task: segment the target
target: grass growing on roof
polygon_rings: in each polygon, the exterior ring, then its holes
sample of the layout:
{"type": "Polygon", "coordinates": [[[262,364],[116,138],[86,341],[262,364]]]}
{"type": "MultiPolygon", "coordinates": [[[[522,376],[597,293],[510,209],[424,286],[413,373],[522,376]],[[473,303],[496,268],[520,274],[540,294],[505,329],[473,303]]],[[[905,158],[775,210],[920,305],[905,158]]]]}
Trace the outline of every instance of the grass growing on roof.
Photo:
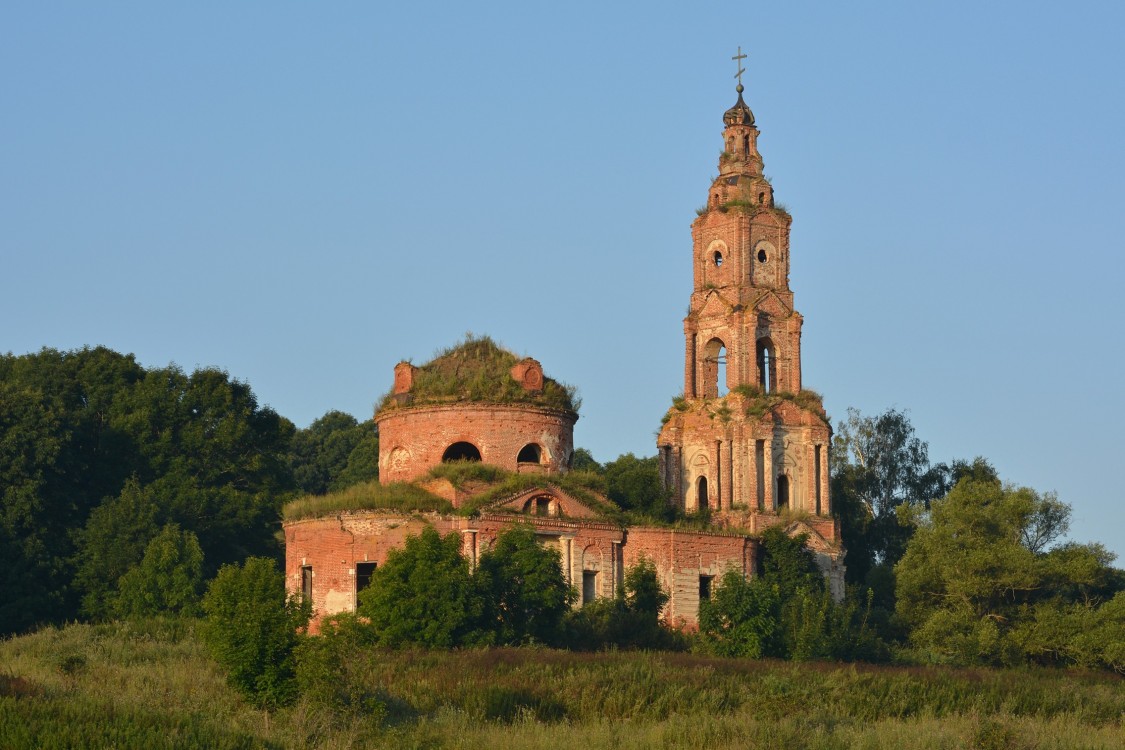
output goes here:
{"type": "MultiPolygon", "coordinates": [[[[576,390],[544,375],[542,389],[537,392],[527,391],[509,372],[521,359],[514,354],[502,348],[491,337],[468,334],[462,342],[439,352],[431,361],[417,368],[410,393],[409,406],[448,404],[462,401],[505,404],[527,404],[576,412],[580,405],[576,390]]],[[[400,408],[392,392],[388,392],[379,403],[378,411],[400,408]]]]}
{"type": "Polygon", "coordinates": [[[407,512],[434,512],[449,513],[454,511],[452,504],[414,484],[402,482],[382,485],[376,479],[368,482],[355,485],[346,489],[320,496],[312,495],[299,498],[284,505],[282,509],[283,520],[291,521],[341,512],[378,509],[397,510],[407,512]]]}
{"type": "Polygon", "coordinates": [[[604,479],[595,473],[583,471],[550,475],[513,473],[492,465],[477,462],[459,461],[436,465],[419,481],[424,482],[428,479],[445,479],[457,489],[468,489],[471,484],[487,485],[481,492],[463,502],[460,508],[454,508],[450,502],[422,488],[419,484],[402,482],[382,485],[376,480],[320,496],[310,495],[289,502],[282,509],[283,520],[290,521],[342,512],[369,510],[396,510],[406,512],[437,512],[470,516],[490,504],[529,489],[556,486],[609,520],[619,520],[621,510],[598,495],[604,492],[604,479]]]}

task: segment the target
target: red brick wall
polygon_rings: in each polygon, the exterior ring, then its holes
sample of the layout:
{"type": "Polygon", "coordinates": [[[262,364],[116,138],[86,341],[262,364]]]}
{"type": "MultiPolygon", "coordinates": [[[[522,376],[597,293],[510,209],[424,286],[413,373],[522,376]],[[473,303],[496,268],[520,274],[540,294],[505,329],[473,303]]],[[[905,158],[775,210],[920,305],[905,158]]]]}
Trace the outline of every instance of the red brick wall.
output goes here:
{"type": "Polygon", "coordinates": [[[483,462],[513,471],[518,470],[517,455],[524,446],[533,442],[541,448],[541,470],[547,473],[566,471],[573,449],[573,427],[578,415],[564,411],[521,405],[452,404],[445,406],[422,406],[391,410],[377,416],[380,436],[379,472],[381,482],[410,481],[420,477],[440,462],[447,447],[458,442],[469,442],[479,450],[483,462]]]}
{"type": "Polygon", "coordinates": [[[671,621],[691,625],[696,622],[699,602],[699,575],[714,575],[716,585],[723,572],[733,568],[749,576],[756,568],[757,542],[743,535],[641,527],[626,529],[598,522],[488,514],[472,519],[453,516],[404,514],[388,511],[369,511],[285,523],[287,591],[295,594],[301,591],[301,568],[312,567],[314,619],[311,632],[317,632],[322,617],[356,609],[355,574],[356,562],[370,561],[384,565],[389,550],[402,547],[407,537],[419,534],[428,523],[443,535],[453,532],[462,533],[463,551],[472,565],[504,529],[519,521],[533,523],[542,542],[558,548],[565,578],[581,597],[584,573],[593,574],[596,597],[614,597],[626,571],[644,559],[652,560],[671,600],[664,615],[671,621]]]}

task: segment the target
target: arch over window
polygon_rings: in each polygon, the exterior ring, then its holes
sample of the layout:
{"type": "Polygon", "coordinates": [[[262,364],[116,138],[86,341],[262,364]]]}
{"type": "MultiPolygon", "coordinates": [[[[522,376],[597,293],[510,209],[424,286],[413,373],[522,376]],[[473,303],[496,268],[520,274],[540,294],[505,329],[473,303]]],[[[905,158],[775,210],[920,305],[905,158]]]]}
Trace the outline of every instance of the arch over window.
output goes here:
{"type": "Polygon", "coordinates": [[[775,391],[777,387],[776,378],[776,361],[774,345],[770,338],[765,337],[758,340],[757,345],[757,362],[759,377],[759,384],[764,392],[768,393],[775,391]]]}
{"type": "Polygon", "coordinates": [[[708,489],[706,477],[700,476],[697,482],[697,510],[703,510],[708,508],[708,489]]]}
{"type": "Polygon", "coordinates": [[[776,505],[779,510],[789,506],[789,476],[782,474],[777,477],[777,484],[776,505]]]}
{"type": "Polygon", "coordinates": [[[542,450],[536,443],[529,443],[520,450],[517,456],[517,463],[533,463],[537,464],[541,463],[542,457],[542,450]]]}
{"type": "Polygon", "coordinates": [[[478,462],[482,461],[479,449],[471,443],[462,441],[454,443],[447,448],[442,457],[442,462],[445,463],[459,461],[471,461],[478,462]]]}
{"type": "Polygon", "coordinates": [[[716,337],[711,339],[704,347],[702,367],[703,385],[703,398],[714,398],[726,395],[727,391],[726,367],[727,363],[727,352],[725,344],[722,340],[716,337]]]}

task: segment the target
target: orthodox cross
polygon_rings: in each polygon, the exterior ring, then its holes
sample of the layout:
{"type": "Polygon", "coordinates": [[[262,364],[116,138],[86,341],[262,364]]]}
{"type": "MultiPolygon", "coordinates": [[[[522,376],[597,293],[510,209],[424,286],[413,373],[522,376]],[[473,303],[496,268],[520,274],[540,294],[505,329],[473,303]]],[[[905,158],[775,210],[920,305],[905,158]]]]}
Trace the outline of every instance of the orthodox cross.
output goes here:
{"type": "Polygon", "coordinates": [[[736,67],[739,69],[735,76],[738,80],[738,84],[740,88],[742,87],[741,75],[746,72],[744,68],[741,67],[741,61],[747,58],[747,55],[741,52],[741,47],[739,46],[737,55],[732,57],[731,59],[736,61],[736,67]]]}

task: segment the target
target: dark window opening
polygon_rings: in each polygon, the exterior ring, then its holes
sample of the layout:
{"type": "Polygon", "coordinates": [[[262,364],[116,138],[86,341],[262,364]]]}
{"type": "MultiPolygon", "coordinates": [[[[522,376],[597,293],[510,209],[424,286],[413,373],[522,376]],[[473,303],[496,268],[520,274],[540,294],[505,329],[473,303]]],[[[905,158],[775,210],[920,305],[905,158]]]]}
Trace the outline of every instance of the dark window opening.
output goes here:
{"type": "Polygon", "coordinates": [[[764,249],[759,249],[757,254],[757,258],[761,263],[765,263],[767,260],[767,255],[764,249]]]}
{"type": "Polygon", "coordinates": [[[720,268],[723,263],[723,257],[720,251],[716,251],[713,257],[715,266],[720,268]]]}
{"type": "Polygon", "coordinates": [[[785,475],[779,475],[777,481],[777,490],[776,505],[779,510],[789,506],[789,478],[785,475]]]}
{"type": "Polygon", "coordinates": [[[743,152],[749,153],[750,147],[750,140],[749,135],[744,135],[742,140],[743,142],[743,152]]]}
{"type": "Polygon", "coordinates": [[[517,459],[517,463],[540,463],[541,459],[541,454],[540,447],[533,443],[523,447],[518,454],[517,459]]]}
{"type": "Polygon", "coordinates": [[[548,497],[540,497],[535,500],[534,514],[538,516],[546,516],[550,515],[550,507],[551,499],[548,497]]]}
{"type": "Polygon", "coordinates": [[[760,192],[758,196],[758,200],[759,204],[764,204],[765,193],[764,192],[760,192]]]}
{"type": "Polygon", "coordinates": [[[371,583],[372,576],[376,569],[378,563],[372,562],[358,562],[356,566],[355,585],[357,594],[367,588],[371,583]]]}
{"type": "Polygon", "coordinates": [[[457,442],[448,447],[444,453],[442,459],[443,463],[459,461],[473,461],[478,462],[482,461],[480,451],[473,444],[466,442],[457,442]]]}
{"type": "Polygon", "coordinates": [[[705,510],[708,506],[708,494],[707,481],[706,477],[700,477],[697,484],[697,510],[705,510]]]}
{"type": "Polygon", "coordinates": [[[301,567],[300,571],[301,575],[301,590],[304,600],[308,602],[312,602],[313,584],[313,577],[312,566],[305,565],[301,567]]]}
{"type": "Polygon", "coordinates": [[[591,603],[596,599],[597,593],[597,571],[584,571],[582,577],[582,602],[583,606],[591,603]]]}
{"type": "Polygon", "coordinates": [[[711,600],[712,587],[714,576],[710,575],[699,575],[699,599],[701,602],[711,600]]]}

